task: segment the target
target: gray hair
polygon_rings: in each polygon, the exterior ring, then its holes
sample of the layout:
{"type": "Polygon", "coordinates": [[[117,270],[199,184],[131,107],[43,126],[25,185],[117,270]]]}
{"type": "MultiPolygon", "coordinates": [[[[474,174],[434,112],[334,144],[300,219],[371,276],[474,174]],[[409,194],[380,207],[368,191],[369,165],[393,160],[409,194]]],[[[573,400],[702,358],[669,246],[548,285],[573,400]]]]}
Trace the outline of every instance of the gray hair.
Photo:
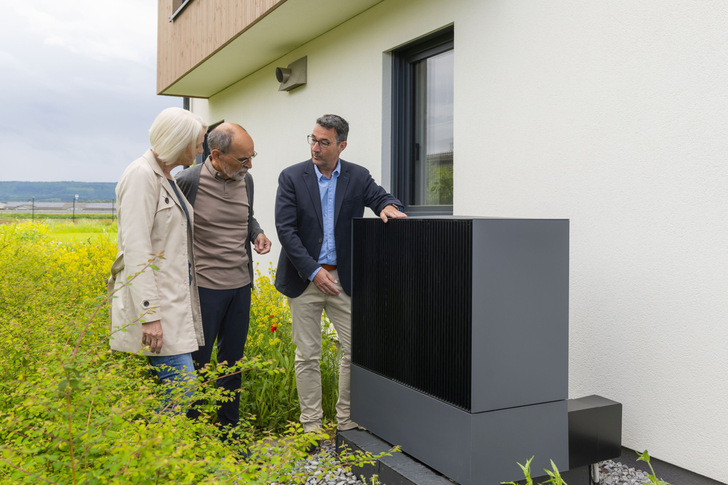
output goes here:
{"type": "Polygon", "coordinates": [[[201,117],[187,110],[175,106],[164,110],[156,117],[149,131],[151,145],[158,158],[166,164],[174,164],[191,145],[196,146],[201,136],[205,133],[207,126],[201,117]]]}
{"type": "Polygon", "coordinates": [[[349,130],[349,126],[348,122],[338,115],[330,114],[325,114],[317,119],[315,123],[327,129],[334,129],[336,133],[336,138],[338,143],[342,142],[347,140],[349,130]]]}
{"type": "MultiPolygon", "coordinates": [[[[210,151],[216,149],[227,154],[230,149],[232,142],[233,131],[229,125],[220,125],[209,132],[207,136],[207,143],[210,151]]],[[[232,123],[232,125],[236,126],[246,132],[248,132],[241,125],[232,123]]]]}

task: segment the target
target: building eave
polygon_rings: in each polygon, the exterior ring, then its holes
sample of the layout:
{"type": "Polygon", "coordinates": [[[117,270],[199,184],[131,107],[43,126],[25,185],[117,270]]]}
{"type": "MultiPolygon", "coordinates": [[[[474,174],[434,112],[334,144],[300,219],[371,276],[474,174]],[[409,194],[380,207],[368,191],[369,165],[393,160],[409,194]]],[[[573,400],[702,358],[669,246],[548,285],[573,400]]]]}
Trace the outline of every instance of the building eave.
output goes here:
{"type": "Polygon", "coordinates": [[[159,93],[163,95],[202,98],[209,98],[290,52],[381,2],[383,0],[287,0],[249,25],[226,44],[222,46],[159,93]]]}

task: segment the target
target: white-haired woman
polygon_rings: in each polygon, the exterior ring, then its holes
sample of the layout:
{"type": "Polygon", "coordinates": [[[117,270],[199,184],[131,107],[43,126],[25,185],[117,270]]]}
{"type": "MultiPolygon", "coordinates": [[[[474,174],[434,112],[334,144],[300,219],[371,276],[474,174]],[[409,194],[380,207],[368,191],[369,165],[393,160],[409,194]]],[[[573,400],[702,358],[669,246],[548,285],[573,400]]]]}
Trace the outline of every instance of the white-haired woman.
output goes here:
{"type": "Polygon", "coordinates": [[[151,148],[126,168],[116,187],[118,210],[118,256],[112,268],[112,280],[118,290],[112,302],[112,331],[110,339],[111,350],[138,353],[146,355],[163,383],[190,383],[186,394],[192,393],[194,369],[191,353],[204,343],[193,257],[193,211],[169,171],[180,165],[190,166],[201,151],[207,126],[199,116],[180,108],[167,108],[159,114],[150,128],[151,148]]]}

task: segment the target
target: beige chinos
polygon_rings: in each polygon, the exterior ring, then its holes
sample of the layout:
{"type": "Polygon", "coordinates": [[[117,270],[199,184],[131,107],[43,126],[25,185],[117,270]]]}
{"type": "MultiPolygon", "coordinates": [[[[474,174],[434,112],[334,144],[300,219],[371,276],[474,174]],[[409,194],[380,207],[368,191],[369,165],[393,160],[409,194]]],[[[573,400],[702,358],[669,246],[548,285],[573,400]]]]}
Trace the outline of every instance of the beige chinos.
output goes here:
{"type": "MultiPolygon", "coordinates": [[[[341,358],[339,368],[339,394],[336,406],[338,426],[339,431],[358,427],[350,418],[350,376],[351,354],[351,298],[344,291],[339,282],[335,284],[340,294],[336,296],[326,295],[319,291],[314,284],[309,284],[302,294],[295,298],[288,298],[292,316],[293,340],[296,346],[295,365],[301,414],[300,419],[306,433],[320,429],[323,416],[322,405],[322,392],[320,362],[322,342],[321,316],[324,310],[333,324],[338,336],[341,352],[341,358]]],[[[339,278],[337,270],[332,270],[331,274],[338,282],[339,278]]]]}

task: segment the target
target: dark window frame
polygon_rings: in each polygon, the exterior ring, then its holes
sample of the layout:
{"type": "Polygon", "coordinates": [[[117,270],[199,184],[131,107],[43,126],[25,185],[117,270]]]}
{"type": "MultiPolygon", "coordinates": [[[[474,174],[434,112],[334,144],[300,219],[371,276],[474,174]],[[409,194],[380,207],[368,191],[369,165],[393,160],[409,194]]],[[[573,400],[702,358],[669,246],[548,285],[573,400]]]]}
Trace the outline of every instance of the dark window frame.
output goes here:
{"type": "Polygon", "coordinates": [[[392,57],[392,191],[403,203],[408,213],[420,215],[453,215],[453,205],[410,205],[410,201],[414,200],[414,189],[412,181],[415,144],[414,122],[415,116],[415,64],[422,60],[454,49],[454,28],[450,26],[393,52],[392,57]]]}
{"type": "Polygon", "coordinates": [[[211,151],[208,144],[208,134],[213,130],[224,122],[224,120],[210,125],[207,130],[204,137],[203,146],[203,153],[198,155],[198,163],[202,163],[211,155],[211,151]]]}
{"type": "Polygon", "coordinates": [[[172,9],[172,13],[168,20],[169,22],[173,22],[177,16],[181,14],[181,13],[188,5],[193,0],[173,0],[172,9]]]}

